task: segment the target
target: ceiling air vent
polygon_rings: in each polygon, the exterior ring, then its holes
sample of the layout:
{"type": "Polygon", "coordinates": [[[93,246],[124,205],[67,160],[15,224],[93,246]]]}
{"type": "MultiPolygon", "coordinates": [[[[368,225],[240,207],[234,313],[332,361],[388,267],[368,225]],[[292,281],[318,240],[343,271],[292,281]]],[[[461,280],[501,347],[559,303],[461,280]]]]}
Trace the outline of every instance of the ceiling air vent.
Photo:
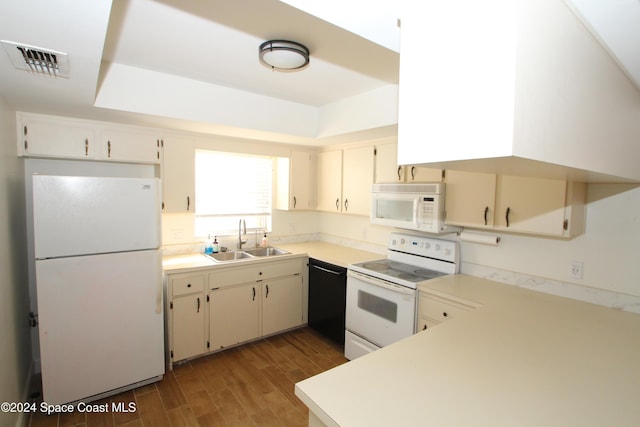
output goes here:
{"type": "Polygon", "coordinates": [[[69,77],[68,61],[67,54],[51,50],[2,40],[0,42],[9,56],[15,68],[28,71],[39,74],[48,75],[54,77],[69,77]]]}

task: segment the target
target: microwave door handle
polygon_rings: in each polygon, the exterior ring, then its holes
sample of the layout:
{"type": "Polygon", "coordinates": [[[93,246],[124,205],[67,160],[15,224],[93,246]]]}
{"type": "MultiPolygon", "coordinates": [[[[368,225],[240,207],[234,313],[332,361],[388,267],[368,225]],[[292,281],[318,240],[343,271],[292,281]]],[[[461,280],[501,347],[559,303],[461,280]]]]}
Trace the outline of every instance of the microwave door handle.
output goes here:
{"type": "Polygon", "coordinates": [[[420,197],[416,197],[414,200],[414,213],[413,211],[414,225],[419,228],[422,219],[420,213],[420,206],[421,202],[420,201],[420,197]]]}

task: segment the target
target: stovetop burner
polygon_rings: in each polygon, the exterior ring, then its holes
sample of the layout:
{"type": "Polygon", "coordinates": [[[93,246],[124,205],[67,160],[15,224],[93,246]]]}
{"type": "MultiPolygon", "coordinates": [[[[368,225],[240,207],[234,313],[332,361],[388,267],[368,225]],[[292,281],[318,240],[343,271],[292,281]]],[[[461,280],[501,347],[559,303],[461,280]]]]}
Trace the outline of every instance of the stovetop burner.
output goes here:
{"type": "Polygon", "coordinates": [[[399,273],[397,277],[401,279],[410,281],[415,282],[422,280],[423,279],[419,276],[414,274],[408,273],[399,273]]]}
{"type": "Polygon", "coordinates": [[[389,266],[385,264],[387,263],[381,262],[367,262],[362,265],[362,267],[367,269],[377,271],[384,271],[389,269],[389,266]]]}
{"type": "Polygon", "coordinates": [[[444,274],[443,273],[431,270],[425,269],[416,269],[418,270],[414,270],[414,275],[415,274],[421,277],[430,278],[435,278],[440,276],[444,274]]]}
{"type": "Polygon", "coordinates": [[[396,283],[415,288],[417,283],[444,275],[445,273],[423,268],[417,266],[388,259],[381,259],[351,265],[351,268],[358,271],[396,283]]]}

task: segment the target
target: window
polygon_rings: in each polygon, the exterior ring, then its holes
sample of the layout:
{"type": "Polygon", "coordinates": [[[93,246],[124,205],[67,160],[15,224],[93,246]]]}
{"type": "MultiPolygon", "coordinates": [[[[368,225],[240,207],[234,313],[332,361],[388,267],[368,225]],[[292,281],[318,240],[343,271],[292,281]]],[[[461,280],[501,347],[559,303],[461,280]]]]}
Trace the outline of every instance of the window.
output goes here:
{"type": "Polygon", "coordinates": [[[271,222],[273,166],[273,158],[212,151],[208,150],[196,150],[195,168],[196,194],[195,230],[197,236],[234,234],[238,232],[239,221],[244,218],[248,230],[271,231],[271,222]]]}

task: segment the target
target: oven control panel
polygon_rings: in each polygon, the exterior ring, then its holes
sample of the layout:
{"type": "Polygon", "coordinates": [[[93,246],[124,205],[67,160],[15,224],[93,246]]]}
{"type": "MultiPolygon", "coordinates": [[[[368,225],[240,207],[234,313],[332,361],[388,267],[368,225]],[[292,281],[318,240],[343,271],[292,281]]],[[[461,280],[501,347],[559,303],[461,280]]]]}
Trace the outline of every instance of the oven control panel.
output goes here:
{"type": "Polygon", "coordinates": [[[388,249],[399,252],[431,258],[451,262],[458,262],[458,242],[442,239],[438,239],[422,236],[416,236],[397,233],[391,233],[389,242],[388,249]]]}

